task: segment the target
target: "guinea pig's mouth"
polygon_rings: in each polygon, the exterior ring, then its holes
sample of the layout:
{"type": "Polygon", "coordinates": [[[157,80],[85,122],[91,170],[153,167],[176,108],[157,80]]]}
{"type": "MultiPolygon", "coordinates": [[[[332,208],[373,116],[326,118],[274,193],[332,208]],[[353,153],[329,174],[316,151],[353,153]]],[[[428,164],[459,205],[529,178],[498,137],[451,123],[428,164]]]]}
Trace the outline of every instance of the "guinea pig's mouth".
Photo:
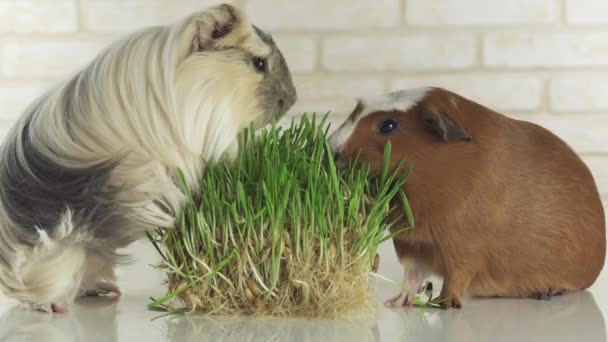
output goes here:
{"type": "Polygon", "coordinates": [[[273,114],[266,112],[256,118],[253,122],[254,127],[257,129],[261,128],[269,124],[273,121],[277,121],[282,117],[281,115],[273,114]]]}
{"type": "Polygon", "coordinates": [[[272,114],[273,119],[278,121],[279,120],[286,116],[287,112],[288,111],[282,111],[278,112],[273,115],[272,114]]]}
{"type": "Polygon", "coordinates": [[[260,128],[265,126],[273,122],[277,122],[287,115],[287,110],[283,108],[279,108],[281,109],[266,110],[254,119],[253,124],[256,128],[260,128]]]}
{"type": "Polygon", "coordinates": [[[339,152],[335,152],[334,155],[334,163],[337,169],[343,169],[347,167],[348,166],[348,162],[344,160],[344,159],[341,153],[339,152]]]}

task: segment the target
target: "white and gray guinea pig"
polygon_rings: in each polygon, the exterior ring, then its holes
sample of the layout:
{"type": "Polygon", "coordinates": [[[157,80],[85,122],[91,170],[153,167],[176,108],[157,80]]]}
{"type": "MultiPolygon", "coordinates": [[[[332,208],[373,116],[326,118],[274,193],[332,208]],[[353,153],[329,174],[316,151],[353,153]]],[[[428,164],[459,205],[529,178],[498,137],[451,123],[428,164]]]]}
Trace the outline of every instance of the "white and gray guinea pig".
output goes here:
{"type": "Polygon", "coordinates": [[[114,43],[79,73],[59,85],[31,104],[5,140],[0,152],[0,291],[33,308],[48,312],[65,312],[77,296],[120,294],[115,284],[114,266],[124,260],[117,250],[144,236],[146,230],[157,227],[171,227],[184,197],[174,178],[176,168],[182,169],[189,186],[196,189],[198,176],[205,166],[225,156],[234,156],[238,149],[237,134],[252,122],[258,127],[284,115],[296,100],[296,92],[285,60],[270,36],[252,25],[238,8],[223,4],[195,14],[172,26],[148,28],[114,43]]]}

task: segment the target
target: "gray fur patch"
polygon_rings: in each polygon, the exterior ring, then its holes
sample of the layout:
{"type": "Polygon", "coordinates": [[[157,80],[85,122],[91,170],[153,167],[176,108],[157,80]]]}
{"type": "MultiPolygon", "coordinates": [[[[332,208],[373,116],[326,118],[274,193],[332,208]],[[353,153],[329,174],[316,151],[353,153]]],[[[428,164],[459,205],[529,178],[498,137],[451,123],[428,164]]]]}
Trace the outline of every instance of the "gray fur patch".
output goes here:
{"type": "Polygon", "coordinates": [[[88,228],[95,231],[91,224],[96,226],[103,225],[118,218],[119,211],[112,199],[114,191],[108,186],[108,180],[115,163],[110,162],[85,168],[67,168],[57,164],[41,153],[32,145],[29,126],[27,121],[21,131],[11,137],[4,147],[0,169],[0,197],[5,210],[11,221],[18,226],[22,242],[32,244],[37,241],[38,234],[36,230],[40,229],[52,233],[52,229],[56,227],[68,207],[72,210],[75,227],[82,229],[88,228]]]}
{"type": "Polygon", "coordinates": [[[254,26],[254,28],[259,37],[271,48],[271,52],[267,59],[269,68],[257,91],[263,110],[268,113],[268,117],[265,118],[267,123],[271,118],[278,119],[285,115],[290,108],[294,105],[297,99],[297,95],[286,60],[274,41],[271,35],[254,26]]]}

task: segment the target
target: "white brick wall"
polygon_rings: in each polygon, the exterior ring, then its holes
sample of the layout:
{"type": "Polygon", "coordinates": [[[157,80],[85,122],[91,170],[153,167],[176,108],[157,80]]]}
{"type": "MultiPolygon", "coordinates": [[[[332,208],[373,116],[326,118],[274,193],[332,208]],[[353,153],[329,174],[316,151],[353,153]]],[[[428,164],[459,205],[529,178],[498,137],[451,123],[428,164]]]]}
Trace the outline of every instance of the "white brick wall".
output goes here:
{"type": "Polygon", "coordinates": [[[576,150],[582,154],[598,156],[606,156],[607,141],[608,123],[605,113],[593,114],[595,113],[581,113],[574,115],[552,115],[548,114],[532,115],[521,114],[512,116],[516,118],[531,121],[545,127],[564,139],[576,150]]]}
{"type": "Polygon", "coordinates": [[[401,18],[400,10],[401,0],[333,0],[329,2],[322,0],[291,1],[269,0],[246,0],[246,7],[248,11],[258,24],[269,29],[299,29],[322,30],[350,30],[354,28],[362,28],[395,27],[399,26],[401,18]]]}
{"type": "Polygon", "coordinates": [[[299,73],[312,72],[316,69],[317,65],[318,46],[316,38],[310,35],[279,34],[274,35],[273,37],[277,45],[280,46],[285,58],[289,63],[290,70],[294,73],[299,73]]]}
{"type": "Polygon", "coordinates": [[[86,64],[106,46],[113,40],[107,37],[90,36],[86,34],[76,34],[72,36],[63,36],[52,39],[37,37],[23,37],[13,36],[0,40],[0,74],[5,77],[13,79],[26,78],[64,78],[78,68],[86,64]]]}
{"type": "Polygon", "coordinates": [[[584,73],[582,74],[568,74],[556,76],[551,80],[550,87],[551,108],[555,111],[563,112],[593,110],[608,112],[608,73],[601,74],[599,73],[584,73]]]}
{"type": "Polygon", "coordinates": [[[558,20],[560,7],[558,1],[552,0],[510,0],[506,1],[470,0],[410,0],[407,2],[406,13],[407,23],[412,25],[445,27],[450,26],[494,26],[528,24],[544,24],[553,23],[558,20]]]}
{"type": "MultiPolygon", "coordinates": [[[[227,2],[234,3],[237,1],[226,0],[224,1],[216,0],[104,0],[79,0],[81,3],[83,29],[89,32],[102,32],[107,33],[118,32],[122,33],[131,31],[142,27],[159,25],[178,20],[194,11],[222,2],[227,2]]],[[[47,3],[52,0],[46,0],[47,3]]],[[[39,3],[44,1],[38,0],[39,3]]]]}
{"type": "Polygon", "coordinates": [[[78,28],[77,5],[77,0],[60,0],[48,1],[26,0],[0,0],[0,32],[5,33],[17,32],[21,33],[42,32],[59,33],[76,32],[78,28]]]}
{"type": "MultiPolygon", "coordinates": [[[[598,178],[603,193],[608,196],[608,0],[317,0],[295,1],[273,0],[230,0],[245,7],[255,24],[273,32],[293,71],[300,99],[293,113],[334,111],[336,124],[354,105],[354,98],[399,88],[432,85],[444,86],[505,113],[545,125],[563,137],[585,156],[598,178]]],[[[163,24],[222,0],[0,0],[0,136],[28,102],[46,88],[87,62],[109,42],[119,35],[143,26],[163,24]]]]}
{"type": "Polygon", "coordinates": [[[524,74],[499,73],[481,73],[480,72],[452,75],[441,75],[425,76],[412,75],[395,78],[390,82],[390,90],[418,87],[433,85],[450,89],[457,89],[460,94],[483,104],[488,104],[508,110],[522,112],[529,112],[538,111],[542,106],[542,97],[543,85],[540,78],[524,74]]]}
{"type": "Polygon", "coordinates": [[[434,33],[430,34],[412,34],[406,33],[398,35],[391,33],[369,35],[329,36],[322,41],[322,64],[328,71],[431,71],[435,69],[444,70],[471,68],[475,63],[476,55],[476,38],[469,34],[434,33]]]}
{"type": "Polygon", "coordinates": [[[570,24],[580,24],[584,25],[591,24],[608,24],[608,1],[602,0],[566,0],[567,12],[567,22],[570,24]]]}
{"type": "Polygon", "coordinates": [[[589,32],[567,31],[560,30],[555,32],[517,32],[511,31],[491,32],[484,35],[483,46],[483,62],[485,66],[492,68],[566,68],[579,67],[608,66],[608,30],[594,30],[589,32]]]}

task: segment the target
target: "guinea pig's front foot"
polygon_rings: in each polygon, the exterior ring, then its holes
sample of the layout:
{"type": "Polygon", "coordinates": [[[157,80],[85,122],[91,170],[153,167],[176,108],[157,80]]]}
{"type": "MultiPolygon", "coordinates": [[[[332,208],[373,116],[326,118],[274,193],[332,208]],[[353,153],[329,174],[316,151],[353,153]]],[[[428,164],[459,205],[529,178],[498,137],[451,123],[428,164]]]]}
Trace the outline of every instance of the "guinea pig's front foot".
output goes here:
{"type": "Polygon", "coordinates": [[[66,314],[68,313],[68,309],[66,305],[59,303],[51,303],[49,304],[33,304],[32,307],[34,310],[39,312],[51,314],[66,314]]]}
{"type": "Polygon", "coordinates": [[[414,297],[413,295],[409,295],[407,291],[401,291],[400,293],[390,298],[384,302],[384,305],[388,307],[392,307],[407,306],[412,305],[414,302],[414,297]]]}
{"type": "Polygon", "coordinates": [[[80,296],[83,297],[103,297],[116,298],[120,297],[122,293],[119,288],[115,285],[111,284],[102,284],[93,289],[85,289],[81,291],[80,296]]]}
{"type": "Polygon", "coordinates": [[[431,303],[436,304],[442,309],[458,308],[457,309],[462,308],[463,303],[461,295],[466,289],[472,277],[467,273],[462,272],[452,274],[444,275],[444,283],[440,295],[431,301],[431,303]]]}
{"type": "Polygon", "coordinates": [[[532,294],[532,298],[534,298],[538,300],[551,300],[553,296],[558,296],[563,294],[563,290],[555,290],[549,289],[548,291],[536,292],[532,294]]]}
{"type": "Polygon", "coordinates": [[[459,295],[454,295],[446,297],[442,297],[440,294],[440,296],[432,300],[431,303],[436,304],[442,309],[446,310],[447,309],[454,308],[458,309],[462,308],[462,300],[459,295]]]}
{"type": "Polygon", "coordinates": [[[405,273],[403,283],[404,289],[398,294],[390,298],[384,302],[384,306],[390,307],[409,306],[414,304],[416,299],[416,295],[423,291],[422,283],[424,279],[422,272],[415,270],[410,270],[405,273]]]}

